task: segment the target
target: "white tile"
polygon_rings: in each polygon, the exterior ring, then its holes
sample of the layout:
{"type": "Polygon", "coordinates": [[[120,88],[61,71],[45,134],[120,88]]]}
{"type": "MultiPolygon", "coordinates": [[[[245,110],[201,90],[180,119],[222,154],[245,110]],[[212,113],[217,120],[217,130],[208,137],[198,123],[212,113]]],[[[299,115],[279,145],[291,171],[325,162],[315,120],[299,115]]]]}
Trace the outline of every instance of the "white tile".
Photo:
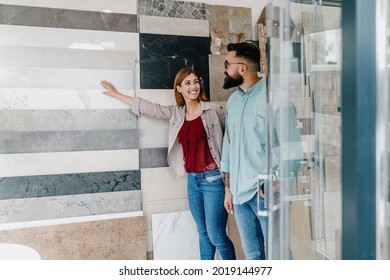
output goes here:
{"type": "Polygon", "coordinates": [[[165,167],[161,168],[155,168],[141,169],[141,179],[142,201],[145,202],[166,200],[187,198],[187,177],[185,176],[176,177],[170,167],[165,167]]]}
{"type": "Polygon", "coordinates": [[[139,149],[132,150],[121,150],[99,151],[66,152],[50,153],[11,154],[0,154],[0,177],[9,177],[37,175],[64,174],[94,172],[112,171],[135,170],[139,169],[139,149]]]}
{"type": "MultiPolygon", "coordinates": [[[[104,88],[102,87],[98,90],[56,89],[36,89],[34,88],[0,89],[0,109],[15,110],[42,110],[47,109],[51,110],[80,109],[129,109],[128,105],[116,99],[103,94],[104,88]]],[[[124,95],[134,96],[134,90],[123,90],[118,88],[124,95]]]]}
{"type": "Polygon", "coordinates": [[[195,223],[189,211],[184,211],[182,212],[177,212],[162,214],[157,214],[152,216],[153,230],[152,228],[153,236],[153,251],[155,260],[199,260],[200,256],[198,236],[195,223]]]}
{"type": "MultiPolygon", "coordinates": [[[[139,138],[139,148],[147,148],[168,147],[168,141],[169,121],[156,119],[145,116],[143,116],[138,120],[139,138]]],[[[144,90],[136,89],[136,96],[147,100],[153,102],[166,106],[171,105],[176,105],[176,103],[173,90],[144,90]]]]}
{"type": "Polygon", "coordinates": [[[135,70],[135,62],[137,58],[137,53],[133,51],[92,50],[69,49],[61,48],[29,47],[4,46],[0,46],[0,65],[3,66],[13,67],[64,68],[82,68],[103,69],[130,70],[135,70]]]}
{"type": "Polygon", "coordinates": [[[188,199],[186,198],[182,198],[178,199],[171,199],[154,201],[150,201],[142,202],[142,209],[144,213],[146,222],[146,229],[148,230],[152,228],[152,223],[151,218],[153,214],[158,214],[172,212],[182,211],[189,210],[188,199]]]}
{"type": "Polygon", "coordinates": [[[311,153],[315,152],[315,135],[301,135],[301,138],[303,150],[304,153],[311,153]]]}
{"type": "Polygon", "coordinates": [[[40,68],[13,67],[0,67],[0,83],[3,88],[56,88],[67,89],[71,88],[80,89],[101,89],[100,80],[106,80],[110,81],[119,88],[133,89],[133,71],[129,70],[117,70],[95,69],[75,69],[40,68]]]}
{"type": "Polygon", "coordinates": [[[192,36],[199,37],[209,37],[209,20],[198,20],[181,18],[161,17],[155,16],[151,16],[139,15],[139,21],[140,33],[142,33],[172,35],[192,36]]]}
{"type": "Polygon", "coordinates": [[[115,13],[120,13],[137,14],[137,0],[85,0],[81,1],[77,0],[35,0],[34,1],[28,0],[0,0],[0,4],[18,5],[25,6],[41,7],[52,8],[58,8],[78,10],[95,11],[104,11],[109,10],[115,13]]]}
{"type": "Polygon", "coordinates": [[[139,34],[126,32],[100,31],[56,28],[34,27],[10,25],[0,25],[0,45],[5,46],[26,46],[35,47],[58,48],[80,49],[91,50],[108,50],[133,51],[138,54],[139,38],[139,34]]]}
{"type": "Polygon", "coordinates": [[[324,192],[324,215],[325,237],[325,244],[327,253],[331,254],[332,259],[336,259],[336,247],[335,249],[336,243],[336,237],[337,231],[341,230],[341,194],[340,190],[335,192],[324,192]]]}
{"type": "Polygon", "coordinates": [[[141,211],[141,190],[127,191],[72,195],[34,198],[17,199],[9,200],[0,200],[0,223],[7,223],[39,220],[65,218],[83,216],[137,211],[141,211]]]}

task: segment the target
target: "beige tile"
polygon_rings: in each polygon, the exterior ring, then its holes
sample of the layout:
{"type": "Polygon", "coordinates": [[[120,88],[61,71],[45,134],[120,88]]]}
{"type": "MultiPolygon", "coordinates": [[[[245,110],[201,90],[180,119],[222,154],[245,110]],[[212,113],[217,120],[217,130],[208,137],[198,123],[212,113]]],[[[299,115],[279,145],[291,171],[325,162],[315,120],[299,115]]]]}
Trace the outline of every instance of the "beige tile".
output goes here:
{"type": "Polygon", "coordinates": [[[312,242],[312,233],[310,217],[310,213],[311,209],[307,205],[307,201],[293,201],[291,205],[291,243],[291,248],[294,260],[309,260],[314,259],[314,248],[312,242]]]}
{"type": "Polygon", "coordinates": [[[336,232],[341,229],[341,191],[336,191],[334,192],[324,192],[324,215],[325,237],[325,249],[330,258],[335,259],[336,257],[336,232]]]}
{"type": "Polygon", "coordinates": [[[176,177],[173,171],[170,167],[164,167],[162,168],[157,168],[141,169],[141,180],[142,202],[158,201],[165,200],[180,199],[187,198],[187,176],[176,177]]]}
{"type": "Polygon", "coordinates": [[[229,237],[232,241],[234,245],[235,249],[236,256],[237,260],[245,260],[245,256],[243,251],[240,239],[240,237],[235,218],[233,215],[229,215],[228,219],[227,228],[228,235],[229,237]]]}
{"type": "Polygon", "coordinates": [[[40,255],[43,260],[131,260],[142,260],[146,259],[146,246],[145,221],[142,215],[137,217],[132,217],[65,224],[32,227],[0,231],[0,243],[13,243],[26,245],[36,250],[40,255]]]}
{"type": "Polygon", "coordinates": [[[209,55],[209,66],[210,88],[210,101],[227,101],[230,96],[235,90],[235,87],[227,90],[223,89],[223,85],[225,76],[223,71],[223,67],[225,58],[225,55],[209,55]]]}
{"type": "Polygon", "coordinates": [[[340,156],[336,156],[334,157],[325,157],[325,175],[326,191],[341,191],[341,158],[340,156]]]}

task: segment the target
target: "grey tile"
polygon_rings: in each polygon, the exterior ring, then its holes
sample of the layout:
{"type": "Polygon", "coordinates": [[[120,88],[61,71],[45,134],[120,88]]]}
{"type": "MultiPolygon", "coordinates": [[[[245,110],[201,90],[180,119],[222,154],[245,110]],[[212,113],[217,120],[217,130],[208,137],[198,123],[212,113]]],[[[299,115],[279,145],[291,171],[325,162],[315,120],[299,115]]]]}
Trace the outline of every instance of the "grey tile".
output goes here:
{"type": "Polygon", "coordinates": [[[137,117],[129,110],[0,110],[0,131],[63,131],[86,130],[103,130],[108,128],[113,130],[120,129],[137,129],[137,117]]]}
{"type": "Polygon", "coordinates": [[[0,178],[0,199],[13,199],[22,198],[43,197],[63,195],[68,195],[109,192],[136,190],[140,189],[140,170],[127,170],[129,171],[105,172],[83,173],[34,176],[10,177],[0,178]]]}
{"type": "Polygon", "coordinates": [[[168,148],[150,148],[146,149],[139,149],[140,168],[149,168],[164,167],[168,167],[167,156],[168,148]]]}
{"type": "Polygon", "coordinates": [[[157,16],[178,18],[201,19],[206,19],[206,11],[204,3],[192,2],[181,1],[165,0],[138,0],[138,15],[152,15],[157,16]]]}
{"type": "Polygon", "coordinates": [[[74,10],[47,8],[10,5],[0,5],[0,24],[15,25],[34,26],[60,28],[97,30],[125,32],[137,32],[137,15],[114,13],[109,13],[89,11],[74,10]]]}
{"type": "Polygon", "coordinates": [[[138,130],[104,130],[72,131],[39,131],[17,132],[0,132],[0,154],[30,153],[49,152],[81,151],[135,149],[138,149],[138,130]]]}

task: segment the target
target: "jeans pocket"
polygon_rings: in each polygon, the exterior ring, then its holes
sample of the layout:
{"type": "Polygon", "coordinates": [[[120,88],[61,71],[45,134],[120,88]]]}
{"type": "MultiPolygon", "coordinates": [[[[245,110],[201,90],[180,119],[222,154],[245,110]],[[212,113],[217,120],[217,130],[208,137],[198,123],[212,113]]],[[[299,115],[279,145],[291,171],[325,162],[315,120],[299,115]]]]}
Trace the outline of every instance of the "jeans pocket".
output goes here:
{"type": "Polygon", "coordinates": [[[219,175],[213,175],[206,177],[205,176],[205,180],[209,183],[212,183],[218,180],[218,179],[222,179],[222,178],[221,174],[217,174],[219,175]]]}

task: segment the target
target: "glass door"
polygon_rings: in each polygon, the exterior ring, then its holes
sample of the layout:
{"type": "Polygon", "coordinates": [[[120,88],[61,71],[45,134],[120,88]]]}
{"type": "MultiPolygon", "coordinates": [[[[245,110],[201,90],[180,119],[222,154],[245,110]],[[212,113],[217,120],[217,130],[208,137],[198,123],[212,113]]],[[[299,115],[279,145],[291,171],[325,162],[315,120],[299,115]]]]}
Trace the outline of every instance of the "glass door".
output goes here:
{"type": "Polygon", "coordinates": [[[310,4],[295,3],[285,0],[273,0],[268,2],[266,9],[266,21],[259,23],[259,29],[264,28],[266,36],[260,37],[260,50],[263,38],[265,38],[267,66],[262,68],[263,74],[267,77],[268,83],[267,153],[267,169],[259,173],[259,189],[264,182],[266,211],[259,208],[259,214],[268,217],[267,239],[267,259],[340,259],[341,213],[341,138],[340,93],[341,47],[341,7],[323,7],[320,1],[302,1],[310,4]]]}

